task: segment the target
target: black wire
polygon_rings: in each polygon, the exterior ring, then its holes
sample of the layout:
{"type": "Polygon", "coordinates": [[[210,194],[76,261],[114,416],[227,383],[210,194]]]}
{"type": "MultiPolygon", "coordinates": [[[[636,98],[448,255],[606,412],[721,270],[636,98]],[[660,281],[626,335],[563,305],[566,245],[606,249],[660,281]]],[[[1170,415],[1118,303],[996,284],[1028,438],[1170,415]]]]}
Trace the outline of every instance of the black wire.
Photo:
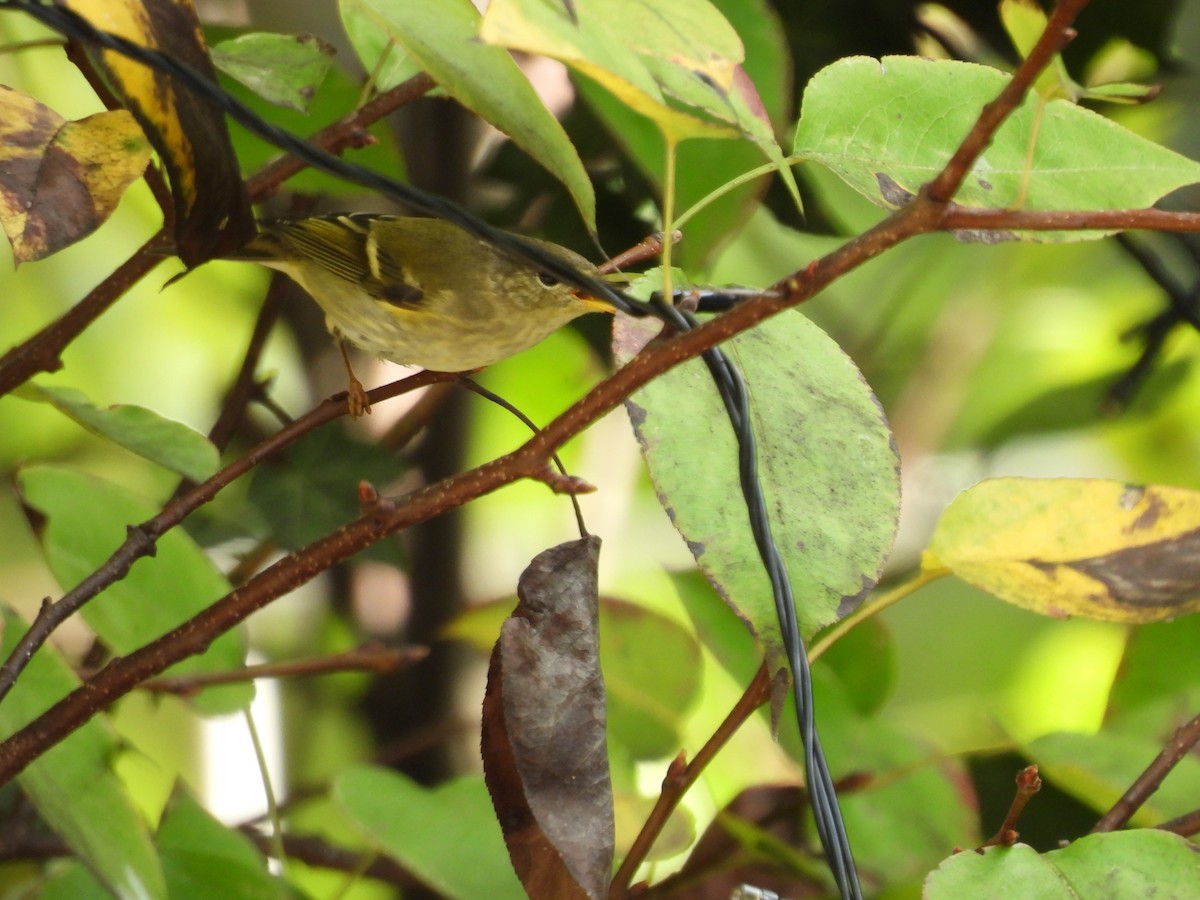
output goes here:
{"type": "MultiPolygon", "coordinates": [[[[579,272],[570,265],[513,234],[489,226],[446,199],[403,184],[320,150],[290,133],[267,123],[205,76],[175,58],[98,29],[68,8],[1,0],[0,7],[21,10],[68,37],[108,48],[166,74],[220,107],[247,130],[315,167],[402,201],[419,210],[446,219],[490,243],[526,259],[565,282],[611,302],[618,308],[634,315],[654,314],[681,331],[690,329],[696,322],[690,315],[658,299],[644,304],[615,291],[609,284],[579,272]]],[[[797,620],[794,599],[785,566],[773,539],[764,498],[757,476],[757,456],[745,382],[720,348],[712,348],[702,355],[720,393],[738,443],[739,477],[755,542],[771,583],[784,647],[793,676],[795,711],[805,752],[806,781],[817,830],[842,898],[861,898],[861,890],[834,787],[815,726],[811,676],[797,620]]]]}

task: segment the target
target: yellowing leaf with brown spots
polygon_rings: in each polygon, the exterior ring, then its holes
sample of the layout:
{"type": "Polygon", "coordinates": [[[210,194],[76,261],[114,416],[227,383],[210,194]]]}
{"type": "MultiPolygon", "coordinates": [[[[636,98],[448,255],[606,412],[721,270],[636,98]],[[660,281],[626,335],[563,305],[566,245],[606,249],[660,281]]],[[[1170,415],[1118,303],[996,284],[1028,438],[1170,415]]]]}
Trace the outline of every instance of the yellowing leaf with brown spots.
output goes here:
{"type": "Polygon", "coordinates": [[[150,147],[132,116],[124,110],[100,113],[77,121],[67,121],[33,98],[0,85],[0,223],[11,243],[16,263],[42,258],[89,235],[111,214],[127,187],[143,173],[149,160],[150,147]]]}
{"type": "MultiPolygon", "coordinates": [[[[91,57],[120,103],[134,115],[167,168],[175,206],[175,250],[189,267],[240,248],[253,233],[253,220],[222,111],[165,75],[115,52],[105,51],[91,57]]],[[[215,81],[215,73],[191,0],[67,0],[64,4],[99,28],[178,59],[215,81]]]]}
{"type": "Polygon", "coordinates": [[[1052,479],[1000,478],[982,482],[957,497],[942,515],[923,565],[927,569],[945,567],[960,578],[1012,604],[1053,616],[1075,615],[1127,624],[1160,621],[1200,610],[1200,492],[1165,486],[1139,486],[1102,479],[1052,479]]]}

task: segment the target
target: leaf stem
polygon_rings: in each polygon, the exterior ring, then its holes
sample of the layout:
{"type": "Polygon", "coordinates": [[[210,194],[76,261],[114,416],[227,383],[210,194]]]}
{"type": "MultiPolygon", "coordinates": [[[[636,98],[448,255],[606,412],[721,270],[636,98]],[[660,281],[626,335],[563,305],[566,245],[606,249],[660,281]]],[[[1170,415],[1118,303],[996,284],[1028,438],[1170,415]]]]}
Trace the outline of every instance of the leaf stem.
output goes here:
{"type": "Polygon", "coordinates": [[[814,662],[834,644],[860,623],[875,616],[927,584],[949,574],[950,570],[945,568],[922,569],[909,581],[859,607],[855,612],[841,620],[822,634],[821,638],[813,643],[808,652],[809,663],[814,662]]]}

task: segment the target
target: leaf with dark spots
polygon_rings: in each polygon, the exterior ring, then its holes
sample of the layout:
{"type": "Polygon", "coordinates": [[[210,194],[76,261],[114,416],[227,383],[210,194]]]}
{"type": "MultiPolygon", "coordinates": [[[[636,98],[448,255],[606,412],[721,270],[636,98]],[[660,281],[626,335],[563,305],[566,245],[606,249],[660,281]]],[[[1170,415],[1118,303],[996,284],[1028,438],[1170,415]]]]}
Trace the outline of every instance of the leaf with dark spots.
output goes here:
{"type": "Polygon", "coordinates": [[[0,86],[0,222],[12,245],[16,263],[43,258],[89,235],[110,216],[128,186],[144,172],[151,151],[135,121],[126,111],[103,112],[77,121],[67,121],[34,99],[9,88],[0,86]]]}
{"type": "MultiPolygon", "coordinates": [[[[175,250],[189,267],[239,249],[254,232],[254,221],[222,111],[192,92],[146,66],[110,51],[89,51],[90,58],[122,105],[135,117],[161,159],[168,174],[174,202],[175,250]]],[[[100,28],[176,58],[215,81],[215,72],[192,4],[168,0],[71,0],[64,4],[100,28]]]]}
{"type": "MultiPolygon", "coordinates": [[[[858,369],[823,331],[801,315],[776,317],[724,344],[723,349],[745,377],[751,401],[759,474],[774,538],[792,582],[800,631],[805,638],[844,615],[878,576],[894,535],[899,509],[899,472],[896,448],[882,411],[858,369]]],[[[667,371],[633,397],[639,412],[630,416],[659,498],[710,581],[757,638],[773,669],[783,671],[781,634],[770,585],[755,544],[739,481],[737,444],[705,363],[693,360],[667,371]]]]}
{"type": "Polygon", "coordinates": [[[1141,623],[1164,620],[1200,610],[1200,493],[1166,486],[1133,486],[1112,480],[1003,478],[984,481],[957,497],[942,516],[924,563],[927,569],[944,567],[962,579],[1013,604],[1052,616],[1075,615],[1114,622],[1141,623]]]}
{"type": "Polygon", "coordinates": [[[614,851],[613,801],[607,754],[605,692],[599,664],[597,570],[600,540],[592,537],[554,547],[538,555],[522,575],[518,587],[519,604],[504,625],[492,655],[483,710],[482,751],[486,782],[499,819],[514,869],[531,897],[598,898],[606,894],[614,851]]]}

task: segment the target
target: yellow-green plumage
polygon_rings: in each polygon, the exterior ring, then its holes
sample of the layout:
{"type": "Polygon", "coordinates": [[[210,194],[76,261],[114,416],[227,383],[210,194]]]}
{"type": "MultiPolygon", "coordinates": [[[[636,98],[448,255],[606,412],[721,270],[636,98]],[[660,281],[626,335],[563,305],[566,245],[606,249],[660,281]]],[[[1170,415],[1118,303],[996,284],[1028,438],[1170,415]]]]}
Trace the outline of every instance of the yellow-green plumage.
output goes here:
{"type": "MultiPolygon", "coordinates": [[[[480,368],[520,352],[584,313],[608,309],[603,302],[579,296],[577,291],[500,252],[456,226],[442,220],[362,214],[264,222],[259,235],[238,255],[284,272],[303,287],[324,310],[329,328],[355,345],[394,362],[445,371],[480,368]]],[[[595,267],[579,255],[549,242],[531,241],[580,270],[596,275],[595,267]]]]}

